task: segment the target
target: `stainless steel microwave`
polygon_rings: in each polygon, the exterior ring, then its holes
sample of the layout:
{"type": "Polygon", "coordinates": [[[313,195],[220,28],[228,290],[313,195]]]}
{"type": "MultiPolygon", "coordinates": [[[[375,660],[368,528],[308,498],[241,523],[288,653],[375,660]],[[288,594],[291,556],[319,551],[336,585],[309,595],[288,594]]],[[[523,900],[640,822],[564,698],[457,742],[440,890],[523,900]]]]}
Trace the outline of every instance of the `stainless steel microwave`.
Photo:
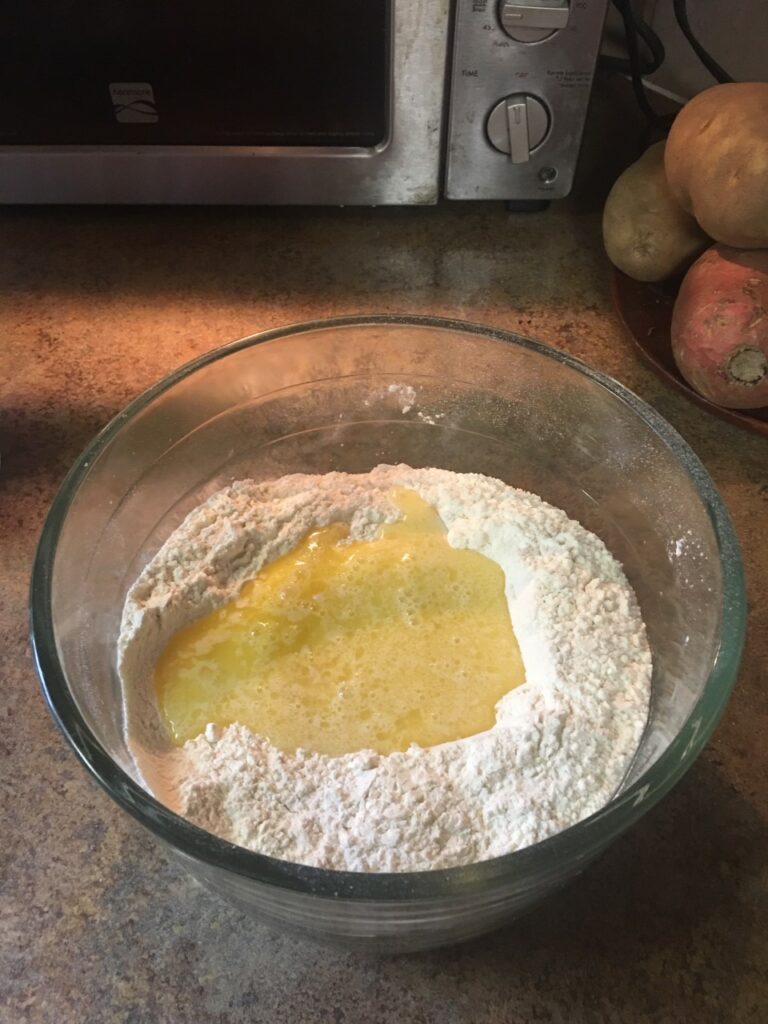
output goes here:
{"type": "Polygon", "coordinates": [[[218,0],[216,4],[159,0],[107,0],[103,3],[46,1],[7,5],[0,26],[3,55],[0,71],[0,203],[321,204],[430,204],[439,199],[501,199],[534,203],[566,195],[570,191],[584,124],[607,0],[301,0],[218,0]]]}

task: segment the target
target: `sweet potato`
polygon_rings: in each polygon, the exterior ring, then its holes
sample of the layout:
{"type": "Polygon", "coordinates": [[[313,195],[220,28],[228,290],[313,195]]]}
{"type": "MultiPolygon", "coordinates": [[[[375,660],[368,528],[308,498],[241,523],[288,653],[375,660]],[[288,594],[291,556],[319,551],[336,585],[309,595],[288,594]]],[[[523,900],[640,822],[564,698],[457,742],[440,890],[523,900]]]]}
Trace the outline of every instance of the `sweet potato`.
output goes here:
{"type": "Polygon", "coordinates": [[[683,272],[710,241],[691,216],[682,209],[674,199],[667,185],[664,170],[664,142],[659,142],[649,148],[637,162],[624,171],[615,183],[606,201],[603,216],[603,236],[606,252],[612,263],[629,276],[639,281],[658,281],[683,272]]]}
{"type": "Polygon", "coordinates": [[[671,330],[672,350],[680,372],[695,390],[716,404],[731,408],[759,408],[768,405],[768,250],[742,251],[716,244],[706,251],[686,273],[674,307],[671,330]]]}
{"type": "Polygon", "coordinates": [[[672,194],[681,206],[695,217],[702,229],[716,241],[740,248],[768,248],[768,82],[719,84],[699,94],[683,107],[673,123],[666,145],[665,156],[666,177],[672,194]]]}

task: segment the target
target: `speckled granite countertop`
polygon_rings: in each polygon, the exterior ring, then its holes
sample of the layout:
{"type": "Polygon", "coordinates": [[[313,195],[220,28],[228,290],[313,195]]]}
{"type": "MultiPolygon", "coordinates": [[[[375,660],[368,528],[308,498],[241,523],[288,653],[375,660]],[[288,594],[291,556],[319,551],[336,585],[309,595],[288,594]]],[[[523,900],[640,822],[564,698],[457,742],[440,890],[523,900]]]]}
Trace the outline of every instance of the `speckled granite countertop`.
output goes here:
{"type": "Polygon", "coordinates": [[[764,1022],[768,1014],[768,677],[768,443],[713,418],[664,386],[635,359],[611,311],[599,238],[599,199],[612,168],[586,160],[578,195],[542,215],[509,215],[499,204],[404,210],[0,210],[0,555],[2,883],[0,938],[0,1020],[11,1022],[290,1022],[458,1024],[764,1022]],[[677,789],[556,900],[508,929],[456,949],[377,961],[317,948],[273,934],[207,894],[167,860],[155,842],[87,779],[50,720],[38,690],[27,640],[26,593],[34,546],[48,505],[68,466],[94,433],[139,392],[179,364],[219,344],[276,325],[342,313],[398,311],[447,315],[509,328],[570,352],[614,376],[654,405],[691,442],[719,485],[735,522],[747,565],[750,611],[748,646],[734,699],[706,752],[677,789]]]}

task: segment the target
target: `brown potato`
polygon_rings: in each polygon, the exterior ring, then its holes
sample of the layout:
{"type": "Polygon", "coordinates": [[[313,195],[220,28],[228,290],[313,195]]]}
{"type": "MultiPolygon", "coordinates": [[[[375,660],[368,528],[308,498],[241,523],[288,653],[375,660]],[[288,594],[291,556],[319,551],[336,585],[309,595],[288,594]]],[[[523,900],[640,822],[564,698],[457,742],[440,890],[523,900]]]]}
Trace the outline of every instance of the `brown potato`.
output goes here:
{"type": "Polygon", "coordinates": [[[768,82],[718,84],[697,95],[678,114],[672,126],[665,150],[665,167],[668,184],[676,200],[694,216],[704,231],[717,241],[738,248],[768,248],[768,82]]]}
{"type": "Polygon", "coordinates": [[[710,241],[689,214],[684,211],[674,199],[667,185],[664,172],[664,142],[659,142],[649,148],[637,162],[624,171],[615,183],[606,201],[603,214],[603,236],[606,252],[612,263],[629,276],[639,281],[659,281],[684,271],[710,241]]]}

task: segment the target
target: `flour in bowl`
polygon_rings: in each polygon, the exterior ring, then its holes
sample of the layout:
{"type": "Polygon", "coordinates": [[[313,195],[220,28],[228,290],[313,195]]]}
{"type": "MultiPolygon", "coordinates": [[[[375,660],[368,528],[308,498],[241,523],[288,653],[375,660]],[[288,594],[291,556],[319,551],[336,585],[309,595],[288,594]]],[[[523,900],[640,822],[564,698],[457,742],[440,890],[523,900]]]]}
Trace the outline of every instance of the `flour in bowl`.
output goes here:
{"type": "Polygon", "coordinates": [[[119,667],[123,685],[127,739],[145,783],[172,808],[206,830],[259,853],[318,867],[367,872],[425,870],[463,865],[508,853],[551,836],[600,809],[616,792],[636,752],[647,717],[651,682],[651,657],[637,602],[620,566],[599,539],[542,499],[484,476],[402,466],[380,466],[367,474],[292,475],[264,483],[243,480],[218,492],[186,518],[140,575],[126,599],[119,645],[119,667]],[[294,548],[312,528],[346,522],[351,540],[371,540],[400,514],[390,495],[394,487],[409,488],[437,510],[452,547],[476,550],[503,568],[507,602],[525,669],[525,682],[497,701],[495,723],[490,729],[459,740],[380,755],[370,749],[333,757],[304,750],[286,753],[240,723],[221,729],[212,724],[178,749],[170,743],[153,691],[154,666],[168,641],[182,627],[232,600],[260,569],[294,548]]]}

